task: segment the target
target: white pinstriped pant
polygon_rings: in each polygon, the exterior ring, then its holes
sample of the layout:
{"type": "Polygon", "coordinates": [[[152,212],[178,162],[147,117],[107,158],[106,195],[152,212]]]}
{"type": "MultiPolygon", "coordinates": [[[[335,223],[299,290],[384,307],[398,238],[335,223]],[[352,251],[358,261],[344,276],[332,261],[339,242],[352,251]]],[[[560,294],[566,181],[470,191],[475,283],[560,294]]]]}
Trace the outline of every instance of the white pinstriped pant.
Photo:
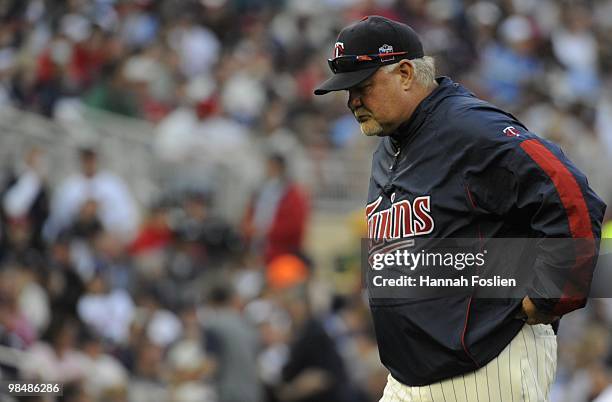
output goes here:
{"type": "Polygon", "coordinates": [[[531,326],[526,324],[517,335],[496,358],[476,371],[425,386],[413,387],[403,385],[389,375],[386,387],[380,402],[548,402],[548,396],[557,369],[557,346],[556,337],[550,325],[537,325],[531,326]]]}

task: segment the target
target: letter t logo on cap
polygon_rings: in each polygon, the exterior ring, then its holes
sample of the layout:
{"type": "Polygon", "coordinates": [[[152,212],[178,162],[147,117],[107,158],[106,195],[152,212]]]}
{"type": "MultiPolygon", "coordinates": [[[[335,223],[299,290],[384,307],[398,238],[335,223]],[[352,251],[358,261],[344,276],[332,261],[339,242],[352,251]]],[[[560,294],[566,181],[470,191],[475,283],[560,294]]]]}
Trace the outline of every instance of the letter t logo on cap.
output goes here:
{"type": "Polygon", "coordinates": [[[336,42],[334,46],[334,58],[342,56],[344,53],[344,43],[342,42],[336,42]]]}

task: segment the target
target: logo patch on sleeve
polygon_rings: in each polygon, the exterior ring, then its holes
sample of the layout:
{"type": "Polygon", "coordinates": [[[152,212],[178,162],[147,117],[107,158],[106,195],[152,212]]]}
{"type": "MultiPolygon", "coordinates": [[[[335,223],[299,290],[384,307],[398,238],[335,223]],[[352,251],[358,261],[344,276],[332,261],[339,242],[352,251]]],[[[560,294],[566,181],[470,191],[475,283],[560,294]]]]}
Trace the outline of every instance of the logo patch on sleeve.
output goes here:
{"type": "Polygon", "coordinates": [[[504,135],[510,137],[519,137],[521,136],[519,130],[512,126],[509,126],[503,129],[503,131],[504,135]]]}

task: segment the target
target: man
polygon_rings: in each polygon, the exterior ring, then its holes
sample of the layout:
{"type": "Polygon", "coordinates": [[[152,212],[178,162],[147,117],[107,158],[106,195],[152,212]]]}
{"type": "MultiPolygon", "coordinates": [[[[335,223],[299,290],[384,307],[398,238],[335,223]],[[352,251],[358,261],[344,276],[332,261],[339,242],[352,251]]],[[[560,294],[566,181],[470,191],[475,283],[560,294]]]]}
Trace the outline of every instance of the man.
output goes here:
{"type": "Polygon", "coordinates": [[[44,151],[35,145],[27,151],[19,169],[10,179],[8,184],[3,193],[2,200],[3,211],[6,217],[9,234],[12,229],[16,229],[21,225],[28,233],[29,245],[39,251],[43,251],[44,245],[41,235],[41,231],[49,211],[49,192],[44,172],[45,168],[44,163],[44,151]]]}
{"type": "Polygon", "coordinates": [[[97,151],[87,147],[79,150],[80,171],[65,179],[55,192],[51,204],[51,214],[45,226],[45,234],[50,239],[54,239],[59,233],[68,228],[73,224],[81,210],[89,204],[94,209],[104,229],[114,235],[118,235],[122,241],[128,242],[135,236],[139,223],[138,206],[127,185],[121,178],[113,173],[99,169],[97,151]]]}
{"type": "Polygon", "coordinates": [[[249,324],[240,311],[242,302],[229,286],[223,285],[217,285],[210,291],[208,303],[212,309],[204,316],[204,326],[219,340],[218,351],[218,368],[216,381],[219,402],[260,402],[263,398],[263,390],[257,377],[256,358],[258,343],[258,336],[255,329],[249,324]]]}
{"type": "Polygon", "coordinates": [[[253,198],[246,212],[242,230],[251,245],[251,249],[257,254],[262,254],[265,262],[269,263],[277,256],[288,253],[297,253],[301,251],[309,217],[309,204],[308,197],[296,182],[290,177],[286,160],[284,156],[275,153],[268,156],[266,174],[266,178],[253,198]]]}
{"type": "Polygon", "coordinates": [[[292,330],[292,337],[288,346],[288,357],[281,374],[282,381],[277,388],[276,395],[279,401],[286,402],[358,402],[363,400],[350,383],[348,373],[337,346],[319,318],[312,312],[308,292],[307,283],[297,280],[295,284],[282,284],[283,288],[276,288],[279,303],[285,308],[291,318],[292,330]]]}
{"type": "Polygon", "coordinates": [[[557,326],[559,317],[585,305],[584,294],[553,295],[545,284],[550,273],[579,274],[588,287],[596,260],[605,205],[589,187],[585,178],[555,145],[534,135],[513,116],[476,97],[458,84],[445,77],[435,79],[433,59],[424,55],[422,45],[416,33],[408,26],[377,16],[370,16],[341,30],[329,63],[334,75],[314,91],[318,95],[331,91],[348,90],[348,105],[365,135],[382,137],[374,156],[366,211],[371,238],[387,238],[390,231],[401,238],[506,237],[536,238],[537,256],[529,266],[539,277],[519,299],[493,300],[464,297],[425,299],[401,303],[386,303],[374,299],[370,300],[381,360],[391,373],[381,401],[491,401],[546,401],[556,368],[556,339],[552,324],[557,326]],[[588,239],[591,248],[581,251],[574,264],[554,265],[552,256],[542,244],[549,238],[588,239]],[[375,221],[400,201],[408,204],[400,230],[396,232],[398,218],[375,221]]]}

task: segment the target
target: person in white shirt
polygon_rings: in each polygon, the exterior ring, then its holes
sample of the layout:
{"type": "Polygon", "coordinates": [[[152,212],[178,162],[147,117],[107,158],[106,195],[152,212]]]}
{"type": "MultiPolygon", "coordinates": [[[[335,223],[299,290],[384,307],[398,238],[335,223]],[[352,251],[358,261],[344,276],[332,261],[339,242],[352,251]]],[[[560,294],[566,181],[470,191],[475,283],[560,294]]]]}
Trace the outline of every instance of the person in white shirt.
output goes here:
{"type": "Polygon", "coordinates": [[[126,242],[130,241],[136,233],[139,223],[139,216],[136,202],[125,182],[118,176],[110,172],[98,170],[98,158],[95,150],[88,148],[82,148],[80,152],[81,171],[67,178],[54,193],[51,205],[51,213],[45,228],[45,234],[48,239],[53,239],[62,231],[70,227],[82,206],[89,201],[95,201],[98,208],[98,217],[104,229],[109,232],[119,236],[126,242]]]}
{"type": "Polygon", "coordinates": [[[1,200],[4,213],[9,222],[21,222],[26,224],[30,236],[29,245],[40,250],[43,248],[40,232],[47,217],[49,204],[48,197],[48,192],[45,174],[45,158],[44,151],[35,145],[27,150],[23,159],[16,168],[16,173],[7,187],[1,200]]]}

